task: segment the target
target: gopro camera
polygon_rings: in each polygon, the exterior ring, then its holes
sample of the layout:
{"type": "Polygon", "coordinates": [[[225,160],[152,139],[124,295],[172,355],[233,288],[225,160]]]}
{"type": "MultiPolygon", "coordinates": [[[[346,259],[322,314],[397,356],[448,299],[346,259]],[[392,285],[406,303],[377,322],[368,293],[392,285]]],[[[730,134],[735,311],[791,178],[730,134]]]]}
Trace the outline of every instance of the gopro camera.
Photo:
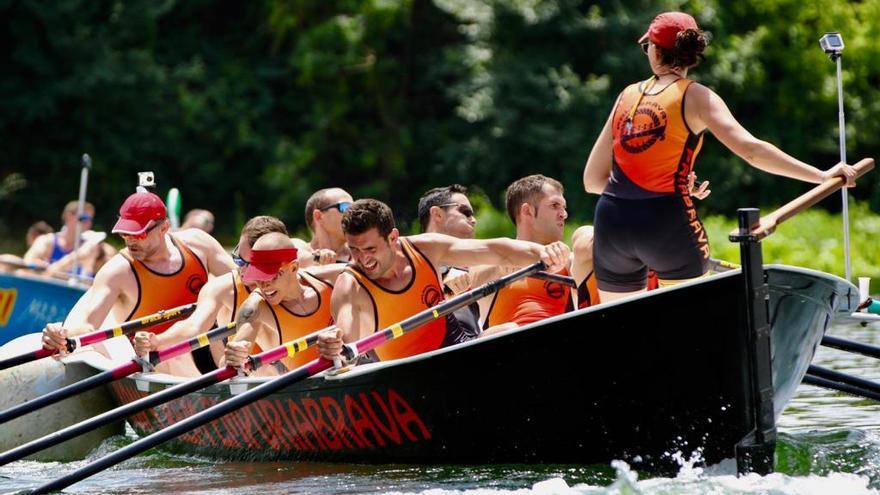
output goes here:
{"type": "Polygon", "coordinates": [[[830,55],[840,55],[844,48],[844,43],[841,34],[833,31],[825,34],[820,38],[819,43],[824,52],[830,55]]]}
{"type": "Polygon", "coordinates": [[[146,172],[138,172],[138,178],[139,180],[138,185],[147,188],[151,188],[155,187],[155,179],[154,174],[151,170],[146,172]]]}

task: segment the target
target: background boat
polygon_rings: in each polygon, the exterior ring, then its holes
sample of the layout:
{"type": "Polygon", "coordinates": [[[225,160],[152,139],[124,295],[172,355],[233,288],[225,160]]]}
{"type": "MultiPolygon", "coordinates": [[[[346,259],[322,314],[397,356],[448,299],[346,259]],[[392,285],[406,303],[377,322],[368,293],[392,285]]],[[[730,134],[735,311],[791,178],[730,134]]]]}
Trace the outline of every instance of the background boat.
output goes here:
{"type": "Polygon", "coordinates": [[[0,274],[0,346],[17,337],[42,330],[46,323],[63,320],[79,298],[85,293],[87,287],[79,284],[39,277],[24,275],[0,274]]]}

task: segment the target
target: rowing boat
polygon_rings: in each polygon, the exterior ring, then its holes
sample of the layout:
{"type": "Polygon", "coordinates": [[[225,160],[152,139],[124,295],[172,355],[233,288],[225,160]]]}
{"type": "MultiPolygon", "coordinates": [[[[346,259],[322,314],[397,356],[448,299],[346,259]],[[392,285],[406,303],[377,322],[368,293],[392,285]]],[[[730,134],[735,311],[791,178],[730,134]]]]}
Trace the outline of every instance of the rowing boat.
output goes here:
{"type": "MultiPolygon", "coordinates": [[[[317,375],[164,444],[171,451],[225,459],[338,461],[372,463],[603,463],[622,458],[637,468],[661,471],[677,469],[677,459],[697,454],[707,465],[734,457],[734,448],[754,427],[747,360],[746,302],[742,271],[736,270],[616,302],[565,314],[504,333],[400,360],[358,366],[348,371],[317,375]]],[[[837,311],[851,312],[858,303],[858,289],[842,279],[822,272],[780,265],[767,265],[775,416],[779,416],[799,385],[828,325],[837,311]]],[[[265,381],[258,378],[236,378],[127,418],[138,435],[148,435],[265,381]]],[[[125,404],[183,381],[164,374],[145,374],[116,381],[110,389],[118,402],[125,404]]]]}

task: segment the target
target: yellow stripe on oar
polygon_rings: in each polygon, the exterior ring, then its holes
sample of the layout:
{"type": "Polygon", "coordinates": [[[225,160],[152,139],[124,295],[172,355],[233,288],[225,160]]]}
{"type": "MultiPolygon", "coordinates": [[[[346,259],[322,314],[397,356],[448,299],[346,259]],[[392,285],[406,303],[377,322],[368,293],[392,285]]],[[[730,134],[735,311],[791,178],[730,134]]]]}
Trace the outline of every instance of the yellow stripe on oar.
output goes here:
{"type": "Polygon", "coordinates": [[[118,337],[122,335],[123,335],[123,331],[122,327],[116,327],[112,329],[112,333],[114,337],[118,337]]]}
{"type": "Polygon", "coordinates": [[[292,357],[298,352],[296,348],[296,343],[291,343],[293,344],[288,344],[285,346],[287,350],[288,357],[292,357]]]}
{"type": "Polygon", "coordinates": [[[308,348],[308,344],[306,340],[305,339],[301,339],[294,342],[294,345],[297,350],[301,352],[302,351],[308,348]]]}
{"type": "Polygon", "coordinates": [[[209,345],[210,341],[207,335],[208,334],[202,334],[198,336],[198,342],[201,347],[205,347],[209,345]]]}
{"type": "Polygon", "coordinates": [[[433,315],[435,319],[439,318],[440,315],[438,311],[436,309],[434,310],[433,311],[433,315]]]}
{"type": "Polygon", "coordinates": [[[392,326],[391,325],[390,329],[392,332],[393,338],[397,338],[401,336],[404,332],[403,329],[400,324],[396,324],[392,326]]]}

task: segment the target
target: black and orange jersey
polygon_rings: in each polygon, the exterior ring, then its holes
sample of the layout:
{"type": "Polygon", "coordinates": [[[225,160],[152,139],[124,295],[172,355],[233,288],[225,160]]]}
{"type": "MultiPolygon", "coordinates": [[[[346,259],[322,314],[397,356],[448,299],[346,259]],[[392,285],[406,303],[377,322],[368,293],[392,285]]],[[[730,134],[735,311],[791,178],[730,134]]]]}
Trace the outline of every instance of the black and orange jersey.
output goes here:
{"type": "MultiPolygon", "coordinates": [[[[502,288],[495,293],[484,321],[484,330],[503,323],[514,322],[520,326],[564,313],[571,307],[571,295],[569,287],[560,283],[531,277],[527,277],[515,281],[502,288]]],[[[570,275],[567,269],[559,272],[560,275],[570,275]]]]}
{"type": "MultiPolygon", "coordinates": [[[[407,239],[401,238],[400,243],[404,253],[412,269],[412,278],[409,284],[401,290],[395,291],[386,288],[371,280],[352,264],[345,269],[368,293],[372,301],[374,317],[374,331],[379,331],[431,307],[435,306],[443,300],[443,294],[436,270],[428,259],[407,239]]],[[[375,351],[380,360],[403,358],[437,349],[443,346],[447,331],[446,318],[438,318],[376,348],[375,351]]]]}
{"type": "MultiPolygon", "coordinates": [[[[172,245],[180,252],[182,261],[180,268],[175,272],[168,274],[163,274],[150,269],[143,262],[133,259],[127,249],[123,249],[120,253],[129,263],[135,277],[138,291],[137,300],[134,307],[125,321],[131,320],[167,309],[195,302],[202,287],[207,282],[207,271],[201,260],[189,249],[184,242],[171,236],[172,245]]],[[[154,326],[149,330],[159,335],[173,325],[174,320],[154,326]]]]}
{"type": "Polygon", "coordinates": [[[591,271],[583,281],[577,286],[578,302],[578,309],[582,309],[599,303],[599,296],[595,272],[591,271]]]}
{"type": "MultiPolygon", "coordinates": [[[[333,324],[333,318],[331,310],[331,300],[333,285],[304,271],[299,270],[300,283],[315,290],[318,298],[318,306],[308,314],[297,314],[282,303],[274,306],[269,306],[272,312],[278,332],[279,344],[292,341],[306,336],[316,331],[321,330],[333,324]]],[[[289,370],[294,369],[311,361],[318,357],[317,346],[312,346],[290,357],[280,360],[289,370]]]]}
{"type": "Polygon", "coordinates": [[[626,199],[643,199],[672,194],[689,196],[688,177],[703,143],[703,133],[695,134],[687,125],[684,114],[684,100],[687,89],[694,81],[680,78],[654,95],[645,92],[653,86],[653,78],[627,87],[621,94],[612,118],[613,158],[611,175],[603,194],[626,199]]]}

